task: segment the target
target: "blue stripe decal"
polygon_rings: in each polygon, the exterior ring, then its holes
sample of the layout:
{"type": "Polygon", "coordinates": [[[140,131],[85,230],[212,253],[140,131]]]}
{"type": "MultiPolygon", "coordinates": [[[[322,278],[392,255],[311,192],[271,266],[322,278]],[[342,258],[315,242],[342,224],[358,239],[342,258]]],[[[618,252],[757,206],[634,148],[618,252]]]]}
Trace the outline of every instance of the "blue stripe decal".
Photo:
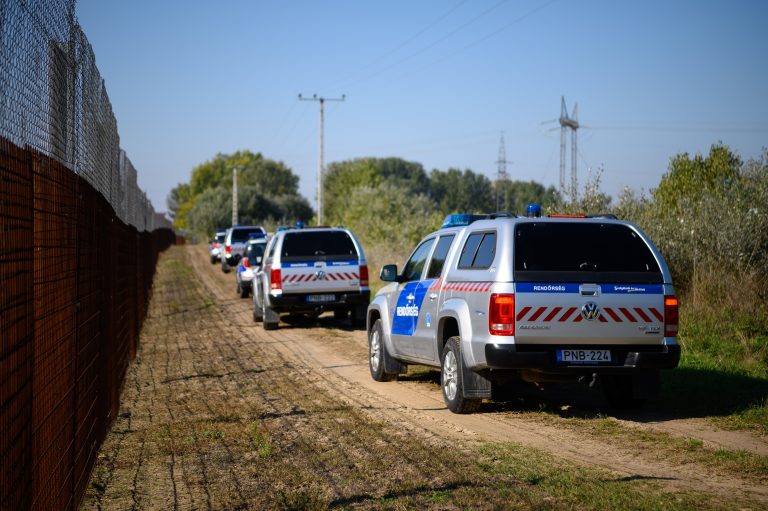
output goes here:
{"type": "MultiPolygon", "coordinates": [[[[577,294],[580,292],[581,284],[563,283],[517,283],[515,287],[517,293],[546,293],[577,294]]],[[[663,285],[653,284],[600,284],[601,294],[663,294],[663,285]]]]}
{"type": "Polygon", "coordinates": [[[579,293],[579,284],[542,283],[518,283],[515,287],[517,293],[579,293]]]}
{"type": "Polygon", "coordinates": [[[391,333],[397,335],[412,336],[416,328],[422,304],[429,288],[434,281],[434,279],[410,282],[405,285],[399,295],[394,312],[391,333]]]}
{"type": "Polygon", "coordinates": [[[287,268],[314,268],[317,263],[322,263],[326,266],[358,266],[359,262],[356,260],[349,260],[347,261],[324,261],[292,262],[285,262],[280,266],[287,268]]]}
{"type": "Polygon", "coordinates": [[[601,284],[601,292],[604,294],[663,294],[663,285],[647,284],[601,284]]]}

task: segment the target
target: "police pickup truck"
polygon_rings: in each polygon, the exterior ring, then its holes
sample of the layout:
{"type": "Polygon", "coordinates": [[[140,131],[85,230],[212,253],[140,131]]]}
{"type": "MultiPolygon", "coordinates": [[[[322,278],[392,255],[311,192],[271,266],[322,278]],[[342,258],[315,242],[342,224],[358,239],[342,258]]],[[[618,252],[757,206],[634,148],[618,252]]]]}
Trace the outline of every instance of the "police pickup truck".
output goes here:
{"type": "Polygon", "coordinates": [[[269,241],[262,267],[255,273],[253,283],[253,321],[262,321],[265,330],[278,329],[280,313],[302,314],[316,317],[326,311],[332,311],[338,320],[351,315],[352,324],[364,325],[370,297],[367,265],[362,247],[351,230],[341,227],[315,227],[279,230],[269,241]]]}
{"type": "Polygon", "coordinates": [[[512,381],[601,383],[607,402],[616,407],[638,406],[658,392],[660,370],[676,368],[681,352],[676,340],[678,328],[678,303],[667,266],[658,249],[638,227],[609,215],[553,215],[541,217],[537,205],[531,205],[525,218],[510,214],[480,215],[448,215],[441,229],[425,237],[413,251],[401,272],[392,264],[382,267],[380,277],[389,283],[376,294],[367,311],[370,374],[377,381],[390,381],[407,370],[407,363],[440,367],[441,386],[446,406],[455,413],[475,412],[483,398],[490,398],[512,381]]]}

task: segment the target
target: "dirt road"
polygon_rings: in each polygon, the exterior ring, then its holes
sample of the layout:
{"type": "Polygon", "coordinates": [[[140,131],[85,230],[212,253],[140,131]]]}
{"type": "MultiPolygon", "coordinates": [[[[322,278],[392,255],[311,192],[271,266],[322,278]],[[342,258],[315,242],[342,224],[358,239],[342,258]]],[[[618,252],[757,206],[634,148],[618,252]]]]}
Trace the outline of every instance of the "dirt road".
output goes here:
{"type": "Polygon", "coordinates": [[[109,509],[420,508],[531,508],[616,507],[605,481],[616,482],[619,493],[653,494],[658,501],[630,500],[632,507],[653,509],[660,502],[675,507],[768,507],[766,476],[768,441],[754,433],[722,431],[701,419],[660,419],[645,415],[610,417],[596,391],[522,389],[521,399],[507,403],[484,403],[479,414],[455,416],[444,407],[435,372],[416,368],[399,382],[375,383],[368,374],[366,334],[323,315],[318,322],[297,320],[269,333],[251,320],[250,300],[236,298],[233,278],[211,265],[201,247],[176,247],[162,257],[139,355],[129,372],[121,414],[101,454],[84,507],[109,509]],[[509,444],[522,448],[521,465],[543,453],[540,464],[596,480],[594,494],[581,498],[512,469],[499,469],[506,462],[488,449],[509,444]]]}

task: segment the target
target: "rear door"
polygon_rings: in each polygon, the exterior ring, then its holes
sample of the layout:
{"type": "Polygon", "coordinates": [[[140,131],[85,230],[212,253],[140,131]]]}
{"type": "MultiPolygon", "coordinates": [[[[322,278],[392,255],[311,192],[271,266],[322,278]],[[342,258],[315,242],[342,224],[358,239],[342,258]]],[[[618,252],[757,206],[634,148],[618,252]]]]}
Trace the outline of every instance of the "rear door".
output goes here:
{"type": "Polygon", "coordinates": [[[289,231],[284,236],[280,255],[283,293],[305,293],[317,295],[316,300],[335,301],[341,293],[360,290],[360,261],[356,246],[348,234],[343,230],[289,231]]]}
{"type": "Polygon", "coordinates": [[[574,347],[596,345],[637,345],[662,344],[664,335],[664,294],[662,273],[653,253],[641,236],[630,226],[616,222],[597,222],[587,221],[553,222],[520,222],[515,228],[514,269],[515,289],[515,341],[519,344],[555,344],[574,347]]]}

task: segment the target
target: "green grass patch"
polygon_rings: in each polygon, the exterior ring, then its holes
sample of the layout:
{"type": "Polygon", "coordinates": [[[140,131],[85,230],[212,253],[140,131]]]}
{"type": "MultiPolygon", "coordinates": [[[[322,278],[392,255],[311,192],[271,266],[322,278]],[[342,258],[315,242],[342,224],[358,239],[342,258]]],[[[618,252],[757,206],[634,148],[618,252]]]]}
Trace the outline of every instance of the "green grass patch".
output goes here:
{"type": "Polygon", "coordinates": [[[722,503],[708,496],[667,491],[664,486],[664,479],[645,478],[641,475],[625,477],[603,470],[578,465],[537,450],[510,443],[499,444],[489,443],[479,447],[478,465],[492,477],[509,477],[524,482],[529,488],[544,492],[549,496],[545,499],[547,508],[656,510],[660,509],[677,510],[724,509],[731,507],[733,503],[722,503]]]}

